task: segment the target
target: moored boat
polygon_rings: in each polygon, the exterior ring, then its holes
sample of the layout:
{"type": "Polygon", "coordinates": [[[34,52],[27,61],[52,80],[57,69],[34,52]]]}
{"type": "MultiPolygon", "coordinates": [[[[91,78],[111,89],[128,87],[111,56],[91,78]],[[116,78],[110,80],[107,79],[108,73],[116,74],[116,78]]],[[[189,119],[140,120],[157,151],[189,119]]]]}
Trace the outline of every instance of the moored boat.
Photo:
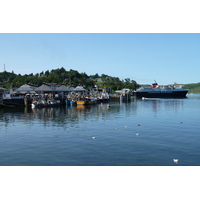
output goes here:
{"type": "Polygon", "coordinates": [[[48,101],[44,100],[40,100],[36,101],[33,101],[31,105],[31,107],[35,109],[36,108],[51,107],[61,106],[60,105],[60,101],[58,100],[46,100],[48,101]]]}
{"type": "Polygon", "coordinates": [[[68,105],[69,107],[70,103],[70,100],[66,99],[65,101],[66,105],[68,105]]]}
{"type": "Polygon", "coordinates": [[[78,106],[79,105],[92,105],[97,103],[97,99],[95,98],[85,98],[81,100],[79,100],[76,102],[78,106]]]}
{"type": "Polygon", "coordinates": [[[24,99],[24,97],[22,96],[16,96],[9,94],[3,94],[2,98],[0,100],[0,104],[4,106],[25,106],[24,99]]]}
{"type": "Polygon", "coordinates": [[[72,100],[71,102],[70,100],[70,105],[73,106],[74,106],[78,103],[76,101],[72,100]]]}
{"type": "Polygon", "coordinates": [[[101,92],[98,96],[97,98],[97,102],[100,103],[108,103],[110,99],[109,94],[106,92],[101,92]]]}
{"type": "Polygon", "coordinates": [[[183,89],[183,86],[179,85],[172,85],[160,87],[156,82],[154,83],[153,83],[151,87],[142,87],[138,89],[134,92],[134,95],[139,98],[173,98],[184,98],[188,92],[188,90],[187,89],[183,89]]]}

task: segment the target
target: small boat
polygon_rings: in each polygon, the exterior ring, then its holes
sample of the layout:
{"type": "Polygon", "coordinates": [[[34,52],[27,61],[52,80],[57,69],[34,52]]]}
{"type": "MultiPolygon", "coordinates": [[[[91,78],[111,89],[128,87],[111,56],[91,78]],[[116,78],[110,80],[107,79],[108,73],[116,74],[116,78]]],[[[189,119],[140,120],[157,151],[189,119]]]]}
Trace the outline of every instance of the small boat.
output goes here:
{"type": "Polygon", "coordinates": [[[65,100],[66,106],[71,106],[69,105],[74,106],[76,105],[76,101],[71,99],[67,99],[65,100]]]}
{"type": "Polygon", "coordinates": [[[97,99],[95,98],[85,98],[81,100],[79,100],[77,101],[77,105],[92,105],[97,103],[97,99]]]}
{"type": "Polygon", "coordinates": [[[71,102],[70,100],[70,105],[73,106],[74,106],[78,103],[76,101],[72,100],[71,102]]]}
{"type": "Polygon", "coordinates": [[[68,105],[69,107],[70,103],[70,100],[66,99],[65,101],[66,105],[68,105]]]}
{"type": "Polygon", "coordinates": [[[161,87],[155,82],[156,83],[153,83],[151,87],[142,87],[138,89],[134,92],[134,95],[139,98],[185,98],[189,90],[185,89],[183,89],[183,86],[174,84],[174,85],[165,86],[161,87]]]}
{"type": "Polygon", "coordinates": [[[109,94],[105,92],[102,92],[102,94],[101,92],[97,98],[97,102],[100,103],[108,103],[110,99],[109,94]]]}
{"type": "Polygon", "coordinates": [[[35,109],[36,108],[51,107],[52,107],[60,106],[60,100],[46,100],[48,101],[44,100],[39,100],[37,101],[33,101],[31,105],[31,107],[35,109]]]}

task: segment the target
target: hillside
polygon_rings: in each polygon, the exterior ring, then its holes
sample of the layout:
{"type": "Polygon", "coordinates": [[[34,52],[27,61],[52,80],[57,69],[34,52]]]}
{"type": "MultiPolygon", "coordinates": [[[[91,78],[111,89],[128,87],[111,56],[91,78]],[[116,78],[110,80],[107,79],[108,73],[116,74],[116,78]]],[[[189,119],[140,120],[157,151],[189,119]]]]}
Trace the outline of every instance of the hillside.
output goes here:
{"type": "Polygon", "coordinates": [[[200,93],[200,83],[194,83],[190,84],[184,84],[184,88],[186,89],[189,89],[189,93],[200,93]]]}
{"type": "Polygon", "coordinates": [[[23,75],[19,74],[18,75],[13,72],[12,73],[8,72],[5,71],[0,73],[0,87],[7,88],[15,88],[19,87],[24,84],[28,84],[38,86],[42,85],[44,83],[50,83],[63,84],[68,86],[72,86],[76,87],[78,85],[82,85],[89,89],[97,87],[95,88],[108,88],[114,91],[116,90],[120,90],[124,88],[128,88],[134,90],[140,86],[135,81],[128,78],[121,80],[117,77],[114,77],[103,74],[101,75],[96,74],[94,75],[88,75],[85,73],[79,73],[78,71],[70,69],[68,71],[62,67],[62,68],[55,69],[51,70],[47,70],[47,71],[35,74],[32,73],[28,75],[27,74],[23,75]]]}

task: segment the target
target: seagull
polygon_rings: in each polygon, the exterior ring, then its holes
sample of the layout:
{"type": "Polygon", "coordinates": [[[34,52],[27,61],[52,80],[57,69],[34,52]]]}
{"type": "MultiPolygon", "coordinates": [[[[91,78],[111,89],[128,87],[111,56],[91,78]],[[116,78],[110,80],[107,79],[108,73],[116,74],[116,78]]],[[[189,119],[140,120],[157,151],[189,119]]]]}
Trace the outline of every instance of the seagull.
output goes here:
{"type": "Polygon", "coordinates": [[[94,140],[97,138],[93,137],[91,138],[94,140]]]}
{"type": "Polygon", "coordinates": [[[136,136],[139,136],[139,133],[136,133],[136,136]]]}
{"type": "Polygon", "coordinates": [[[178,159],[173,159],[174,163],[178,164],[178,159]]]}
{"type": "Polygon", "coordinates": [[[127,128],[127,126],[124,127],[127,128]]]}
{"type": "Polygon", "coordinates": [[[137,125],[140,126],[140,124],[137,125]]]}
{"type": "Polygon", "coordinates": [[[116,130],[117,130],[117,128],[113,129],[116,130]]]}

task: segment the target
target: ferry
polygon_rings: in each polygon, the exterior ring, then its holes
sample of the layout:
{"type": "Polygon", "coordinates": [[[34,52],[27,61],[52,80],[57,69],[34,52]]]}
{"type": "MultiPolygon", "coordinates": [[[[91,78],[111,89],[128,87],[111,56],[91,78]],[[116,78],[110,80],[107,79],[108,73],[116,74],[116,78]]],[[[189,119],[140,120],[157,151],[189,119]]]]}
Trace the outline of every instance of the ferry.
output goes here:
{"type": "Polygon", "coordinates": [[[152,87],[142,87],[134,91],[134,95],[139,98],[185,98],[189,90],[185,89],[184,90],[182,85],[178,85],[174,84],[175,85],[162,86],[162,87],[157,84],[157,82],[154,83],[150,86],[152,87]]]}

